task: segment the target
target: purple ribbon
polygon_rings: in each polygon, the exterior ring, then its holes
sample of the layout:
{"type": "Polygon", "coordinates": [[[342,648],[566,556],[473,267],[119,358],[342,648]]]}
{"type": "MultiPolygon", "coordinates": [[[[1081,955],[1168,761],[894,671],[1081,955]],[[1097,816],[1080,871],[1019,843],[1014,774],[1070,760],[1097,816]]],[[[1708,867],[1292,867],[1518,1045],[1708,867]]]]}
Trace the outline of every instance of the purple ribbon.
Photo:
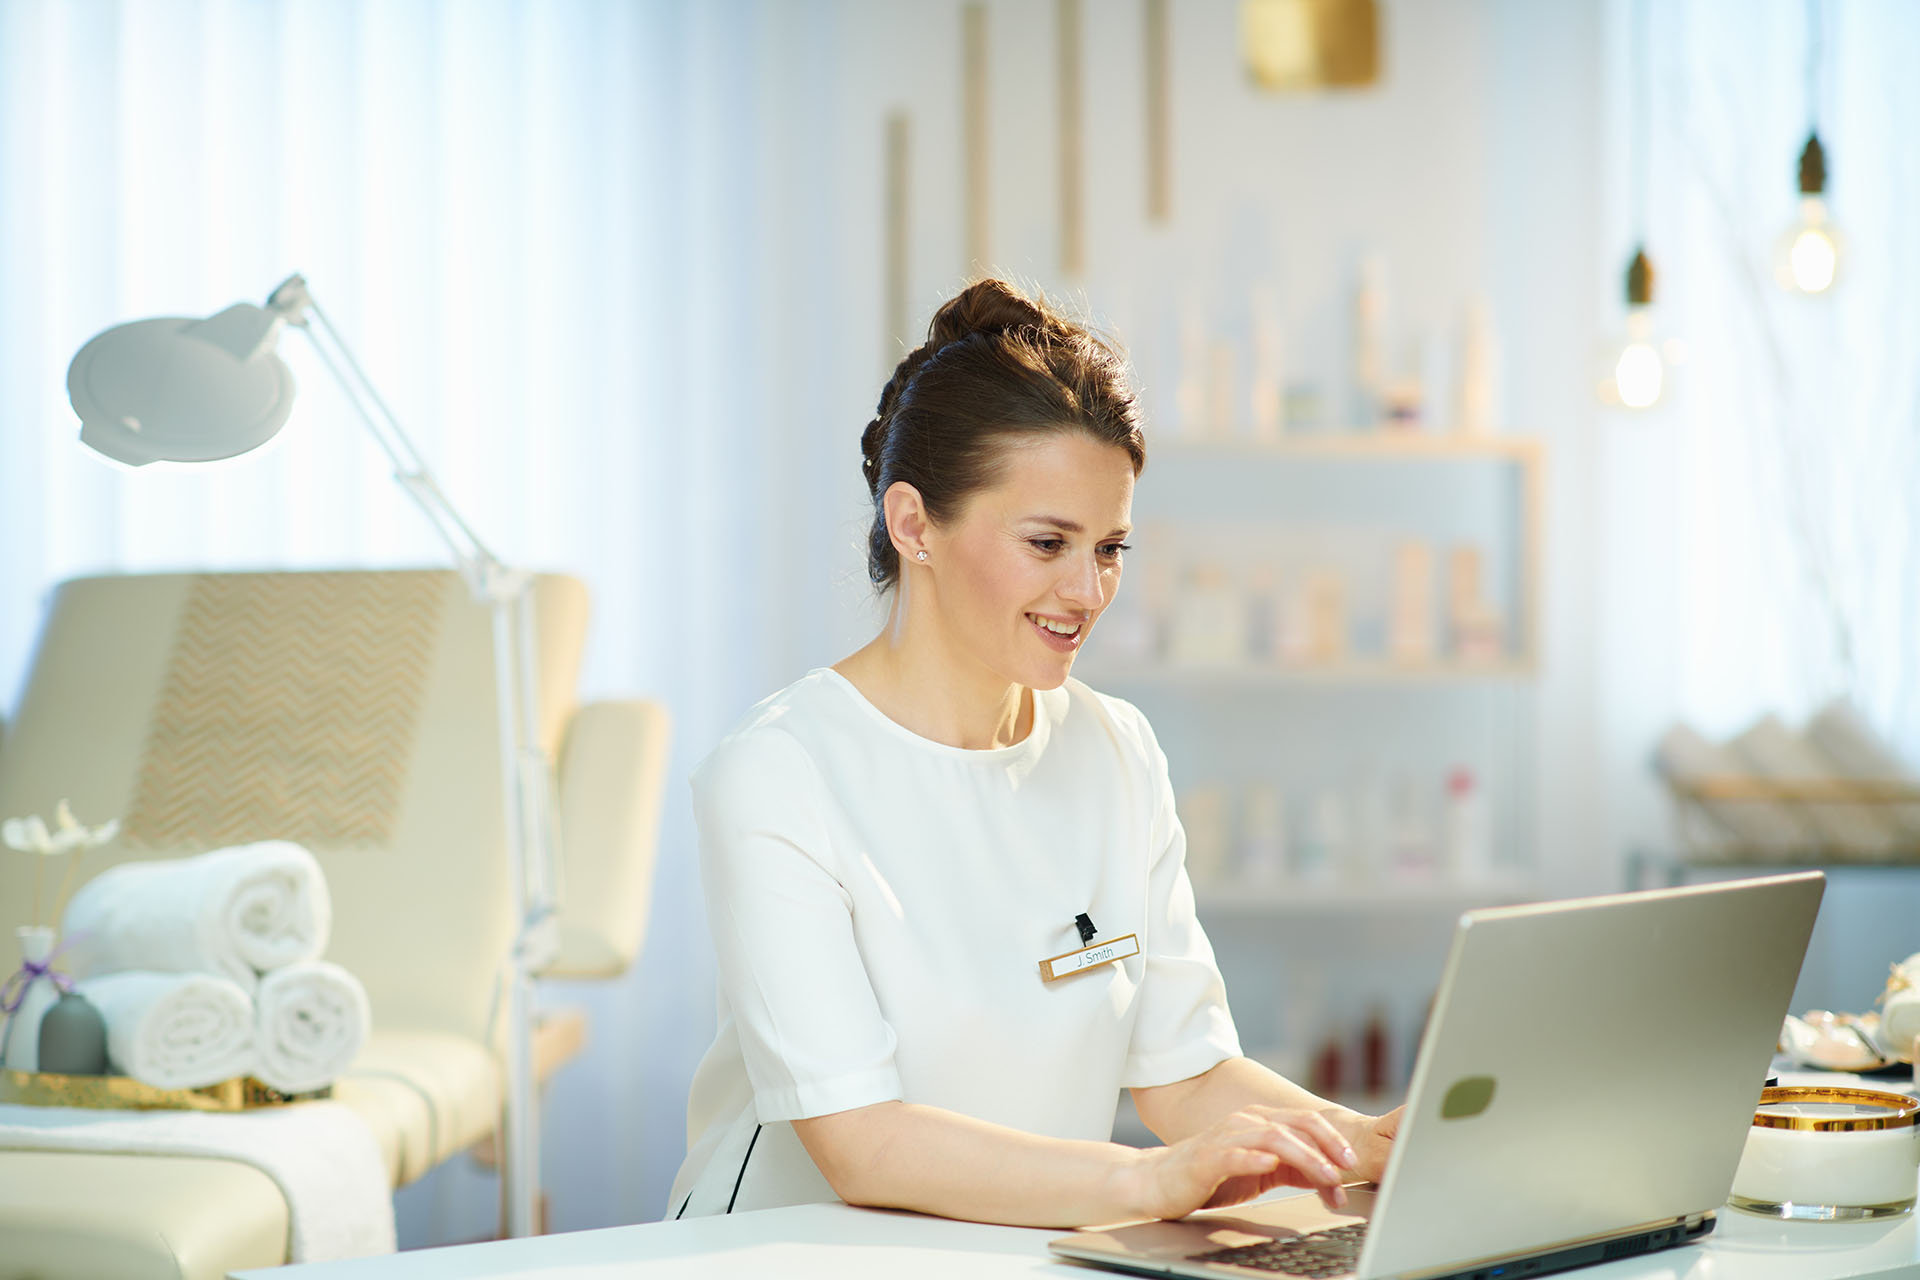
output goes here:
{"type": "Polygon", "coordinates": [[[56,945],[43,963],[24,959],[20,968],[6,980],[4,987],[0,987],[0,1011],[10,1015],[17,1012],[34,982],[47,977],[61,993],[71,992],[75,983],[69,975],[52,969],[55,958],[75,939],[69,938],[56,945]]]}

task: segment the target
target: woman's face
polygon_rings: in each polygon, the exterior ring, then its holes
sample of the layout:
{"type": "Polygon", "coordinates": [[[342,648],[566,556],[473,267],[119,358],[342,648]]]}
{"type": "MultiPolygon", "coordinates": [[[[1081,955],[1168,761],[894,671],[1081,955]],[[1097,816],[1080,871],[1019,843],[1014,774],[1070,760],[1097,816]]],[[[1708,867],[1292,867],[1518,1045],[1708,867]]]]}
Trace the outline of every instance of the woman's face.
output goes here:
{"type": "Polygon", "coordinates": [[[1093,625],[1118,590],[1135,480],[1131,459],[1123,448],[1094,440],[1075,430],[1044,435],[1009,448],[1000,483],[973,495],[951,523],[930,529],[927,542],[936,564],[936,608],[958,646],[1006,681],[1038,689],[1054,689],[1064,682],[1093,625]]]}

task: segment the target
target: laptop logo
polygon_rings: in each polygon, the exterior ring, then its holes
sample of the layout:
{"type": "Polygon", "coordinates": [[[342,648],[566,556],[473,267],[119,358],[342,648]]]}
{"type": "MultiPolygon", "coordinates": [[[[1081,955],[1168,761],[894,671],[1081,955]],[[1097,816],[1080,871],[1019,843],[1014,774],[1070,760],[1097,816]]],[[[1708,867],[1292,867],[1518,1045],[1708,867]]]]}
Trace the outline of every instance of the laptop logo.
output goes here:
{"type": "Polygon", "coordinates": [[[1442,1101],[1440,1114],[1442,1119],[1460,1119],[1475,1116],[1485,1111],[1492,1099],[1495,1088],[1495,1079],[1490,1076],[1473,1076],[1456,1081],[1447,1091],[1442,1101]]]}

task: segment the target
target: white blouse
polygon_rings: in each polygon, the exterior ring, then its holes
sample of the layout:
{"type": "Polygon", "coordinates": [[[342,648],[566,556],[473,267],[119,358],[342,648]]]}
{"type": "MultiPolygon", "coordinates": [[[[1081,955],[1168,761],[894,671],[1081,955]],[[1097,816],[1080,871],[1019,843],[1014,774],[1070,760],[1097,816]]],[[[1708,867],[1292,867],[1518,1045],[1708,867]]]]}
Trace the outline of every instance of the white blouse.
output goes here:
{"type": "Polygon", "coordinates": [[[694,1075],[688,1114],[689,1153],[671,1192],[671,1217],[835,1199],[787,1122],[895,1099],[936,1106],[1040,1135],[1109,1141],[1120,1089],[1181,1081],[1241,1052],[1210,945],[1196,918],[1165,760],[1144,717],[1131,705],[1070,680],[1060,689],[1035,692],[1032,730],[1020,743],[993,750],[962,750],[921,737],[886,717],[837,672],[820,668],[758,705],[692,777],[707,909],[718,961],[719,1034],[694,1075]],[[1082,947],[1075,916],[1089,915],[1097,944],[1137,934],[1139,954],[1048,983],[1039,962],[1082,947]]]}

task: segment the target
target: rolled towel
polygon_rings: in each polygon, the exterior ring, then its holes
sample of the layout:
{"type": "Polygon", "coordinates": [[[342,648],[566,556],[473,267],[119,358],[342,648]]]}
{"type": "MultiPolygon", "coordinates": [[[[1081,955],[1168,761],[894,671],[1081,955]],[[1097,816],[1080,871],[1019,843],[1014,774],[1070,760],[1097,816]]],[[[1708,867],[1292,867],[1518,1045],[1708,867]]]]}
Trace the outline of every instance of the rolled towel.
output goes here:
{"type": "MultiPolygon", "coordinates": [[[[1732,741],[1729,749],[1761,776],[1786,782],[1830,782],[1845,775],[1802,735],[1793,731],[1775,715],[1764,715],[1732,741]]],[[[1855,857],[1885,857],[1899,846],[1899,833],[1886,816],[1869,805],[1838,803],[1809,803],[1796,806],[1794,815],[1811,829],[1817,841],[1808,854],[1829,851],[1855,857]]]]}
{"type": "Polygon", "coordinates": [[[63,935],[72,940],[68,957],[74,973],[84,976],[131,970],[218,973],[252,991],[260,972],[319,957],[326,949],[331,921],[330,898],[318,863],[305,848],[285,841],[270,841],[215,851],[185,859],[127,863],[106,870],[77,890],[63,918],[63,935]]]}
{"type": "MultiPolygon", "coordinates": [[[[1811,833],[1786,804],[1774,800],[1702,800],[1697,807],[1730,836],[1707,840],[1710,854],[1737,856],[1749,852],[1781,859],[1806,851],[1812,843],[1811,833]]],[[[1656,747],[1657,764],[1670,779],[1682,783],[1752,776],[1749,768],[1733,753],[1708,741],[1685,723],[1677,723],[1665,733],[1656,747]]],[[[1694,830],[1696,842],[1704,833],[1694,830]]]]}
{"type": "MultiPolygon", "coordinates": [[[[1845,699],[1832,702],[1808,722],[1807,738],[1847,776],[1856,779],[1920,786],[1920,777],[1845,699]]],[[[1920,803],[1897,803],[1878,806],[1901,831],[1905,848],[1920,848],[1920,803]]]]}
{"type": "Polygon", "coordinates": [[[285,966],[264,976],[255,997],[257,1062],[254,1075],[272,1088],[291,1094],[312,1092],[331,1083],[355,1058],[370,1028],[366,992],[357,978],[336,964],[314,961],[285,966]]]}
{"type": "Polygon", "coordinates": [[[125,971],[81,981],[77,988],[100,1010],[107,1028],[109,1061],[116,1071],[161,1089],[194,1089],[252,1073],[256,1064],[253,1002],[237,983],[215,975],[125,971]]]}

